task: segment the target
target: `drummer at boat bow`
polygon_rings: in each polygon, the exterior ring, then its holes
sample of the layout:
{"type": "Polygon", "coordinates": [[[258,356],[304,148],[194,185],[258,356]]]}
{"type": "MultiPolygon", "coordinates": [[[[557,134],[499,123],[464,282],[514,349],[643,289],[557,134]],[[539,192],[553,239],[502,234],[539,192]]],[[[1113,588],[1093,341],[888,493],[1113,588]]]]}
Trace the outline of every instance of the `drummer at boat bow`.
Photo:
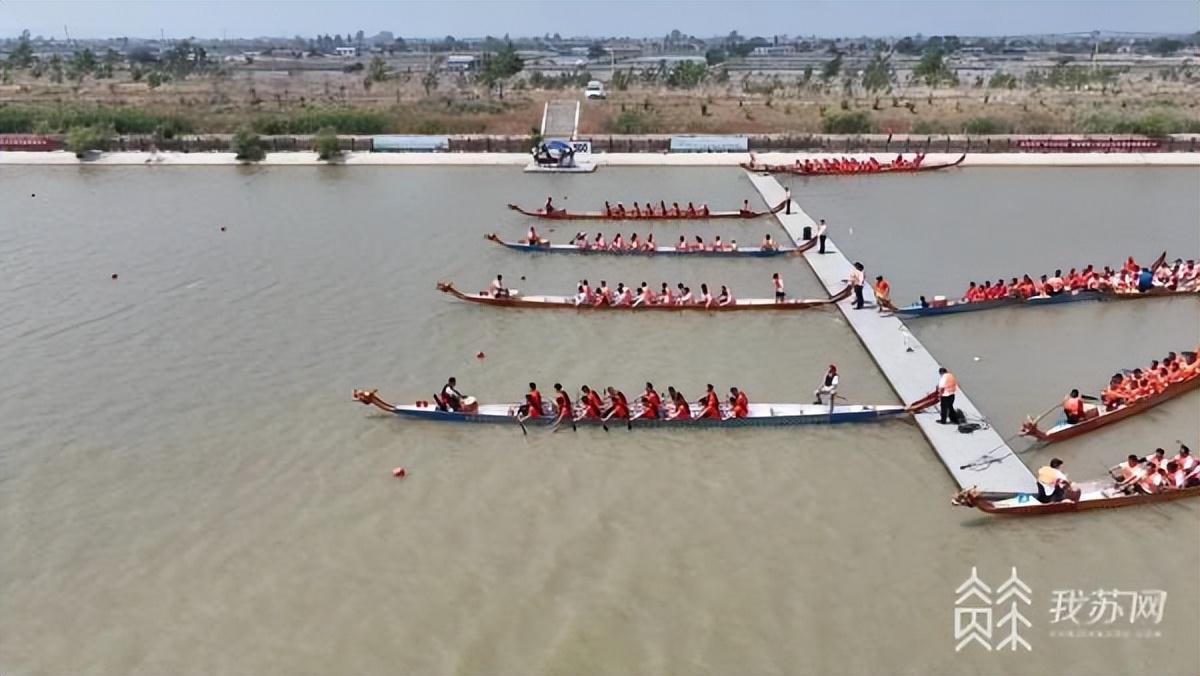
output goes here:
{"type": "Polygon", "coordinates": [[[1066,474],[1059,468],[1064,464],[1061,459],[1055,458],[1050,461],[1049,465],[1041,467],[1037,473],[1037,479],[1038,501],[1043,503],[1058,502],[1065,500],[1078,501],[1081,491],[1073,487],[1066,474]]]}

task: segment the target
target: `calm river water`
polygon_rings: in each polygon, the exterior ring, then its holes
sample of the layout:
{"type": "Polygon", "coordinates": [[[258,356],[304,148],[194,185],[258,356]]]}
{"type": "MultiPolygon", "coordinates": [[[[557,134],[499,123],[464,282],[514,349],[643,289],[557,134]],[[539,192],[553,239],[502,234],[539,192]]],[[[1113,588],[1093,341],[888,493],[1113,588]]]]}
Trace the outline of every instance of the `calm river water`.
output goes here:
{"type": "MultiPolygon", "coordinates": [[[[596,208],[605,200],[708,200],[714,209],[761,201],[740,170],[604,168],[592,175],[548,177],[508,168],[2,168],[0,172],[0,557],[0,671],[6,674],[211,673],[513,673],[1194,674],[1200,669],[1200,505],[1196,501],[1041,519],[997,519],[947,504],[956,487],[916,427],[908,423],[743,431],[544,431],[406,423],[350,401],[352,387],[376,387],[398,402],[426,398],[450,375],[483,401],[513,400],[528,382],[622,386],[629,393],[647,379],[697,398],[706,383],[742,386],[756,401],[805,401],[828,363],[838,363],[848,399],[892,404],[896,397],[836,310],[783,316],[578,316],[573,313],[500,311],[454,302],[432,288],[439,278],[481,289],[496,272],[529,292],[571,293],[574,281],[729,283],[739,296],[769,296],[771,272],[781,272],[794,296],[823,292],[803,261],[685,261],[526,256],[486,243],[486,231],[517,238],[527,224],[505,202],[596,208]],[[1028,652],[954,651],[954,591],[973,568],[994,588],[1015,568],[1032,590],[1028,652]],[[1050,613],[1054,589],[1166,590],[1162,623],[1098,627],[1154,630],[1158,636],[1062,636],[1050,613]]],[[[851,256],[892,278],[897,299],[959,291],[969,280],[1156,255],[1200,256],[1200,172],[1193,170],[971,169],[931,175],[796,181],[793,195],[851,256]]],[[[996,312],[913,322],[911,328],[951,369],[1004,436],[1073,387],[1095,388],[1114,372],[1200,341],[1200,300],[1186,299],[996,312]]],[[[1096,476],[1127,453],[1198,440],[1197,392],[1136,418],[1053,448],[1076,479],[1096,476]]],[[[747,223],[655,226],[661,243],[687,231],[753,243],[779,225],[767,219],[747,223]]],[[[587,222],[547,234],[563,241],[587,222]]],[[[1038,450],[1021,458],[1034,465],[1050,456],[1038,450]]]]}

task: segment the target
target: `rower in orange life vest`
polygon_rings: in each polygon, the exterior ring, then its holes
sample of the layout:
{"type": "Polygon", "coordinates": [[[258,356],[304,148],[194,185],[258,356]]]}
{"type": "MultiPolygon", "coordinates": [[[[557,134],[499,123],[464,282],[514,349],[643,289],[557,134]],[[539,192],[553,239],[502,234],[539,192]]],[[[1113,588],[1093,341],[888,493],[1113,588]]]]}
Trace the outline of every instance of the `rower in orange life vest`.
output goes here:
{"type": "Polygon", "coordinates": [[[672,386],[668,388],[669,398],[674,408],[668,416],[668,419],[675,420],[684,420],[691,419],[691,414],[690,407],[685,397],[672,386]]]}
{"type": "Polygon", "coordinates": [[[828,393],[832,405],[836,397],[837,390],[839,383],[839,378],[836,365],[831,364],[823,378],[821,386],[814,391],[814,395],[815,399],[814,404],[819,405],[823,403],[822,396],[828,393]]]}
{"type": "Polygon", "coordinates": [[[640,399],[642,406],[642,411],[638,417],[648,419],[659,419],[659,411],[662,404],[661,397],[655,390],[651,382],[647,382],[645,386],[645,390],[640,399]]]}
{"type": "Polygon", "coordinates": [[[720,411],[719,399],[715,392],[712,384],[706,385],[706,393],[697,403],[701,406],[701,411],[697,418],[706,418],[721,419],[722,415],[720,411]]]}
{"type": "Polygon", "coordinates": [[[728,418],[743,418],[748,416],[748,400],[747,395],[736,387],[730,387],[730,410],[728,418]]]}
{"type": "Polygon", "coordinates": [[[1063,410],[1067,423],[1074,424],[1081,422],[1085,417],[1085,409],[1084,402],[1077,389],[1072,389],[1067,397],[1063,401],[1063,410]]]}
{"type": "Polygon", "coordinates": [[[530,391],[526,394],[527,402],[531,407],[530,415],[535,416],[542,415],[543,411],[543,402],[542,397],[535,383],[531,382],[529,384],[530,391]]]}
{"type": "Polygon", "coordinates": [[[1049,466],[1044,466],[1037,471],[1037,487],[1038,491],[1037,500],[1042,503],[1060,502],[1065,500],[1076,501],[1080,498],[1081,491],[1073,487],[1066,474],[1059,469],[1064,463],[1061,459],[1055,458],[1050,461],[1049,466]]]}

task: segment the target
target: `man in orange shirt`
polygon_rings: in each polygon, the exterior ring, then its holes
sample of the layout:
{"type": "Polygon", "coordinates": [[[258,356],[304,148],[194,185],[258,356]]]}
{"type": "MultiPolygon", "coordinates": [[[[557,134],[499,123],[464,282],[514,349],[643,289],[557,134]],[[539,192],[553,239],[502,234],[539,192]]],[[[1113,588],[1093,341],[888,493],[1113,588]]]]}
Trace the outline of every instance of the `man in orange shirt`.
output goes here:
{"type": "Polygon", "coordinates": [[[956,422],[957,416],[953,406],[957,390],[956,377],[943,366],[939,370],[939,381],[937,387],[940,405],[940,416],[939,423],[944,424],[956,422]]]}

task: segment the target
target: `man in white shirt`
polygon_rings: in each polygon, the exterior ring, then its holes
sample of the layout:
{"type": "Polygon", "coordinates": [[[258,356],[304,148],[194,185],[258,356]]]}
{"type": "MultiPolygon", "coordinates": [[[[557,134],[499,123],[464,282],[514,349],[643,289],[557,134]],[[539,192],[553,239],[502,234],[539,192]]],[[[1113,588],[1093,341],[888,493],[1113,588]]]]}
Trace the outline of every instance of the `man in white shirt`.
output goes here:
{"type": "Polygon", "coordinates": [[[820,219],[816,228],[816,235],[819,241],[818,254],[825,254],[827,250],[825,250],[827,227],[825,219],[820,219]]]}
{"type": "Polygon", "coordinates": [[[839,378],[836,365],[831,364],[823,378],[821,386],[813,392],[815,399],[814,404],[819,405],[823,403],[822,396],[827,393],[830,397],[831,406],[834,403],[839,383],[839,378]]]}
{"type": "Polygon", "coordinates": [[[864,272],[864,265],[860,262],[855,262],[850,272],[848,280],[853,288],[855,298],[853,306],[854,309],[862,309],[864,305],[863,288],[865,279],[864,272]]]}

